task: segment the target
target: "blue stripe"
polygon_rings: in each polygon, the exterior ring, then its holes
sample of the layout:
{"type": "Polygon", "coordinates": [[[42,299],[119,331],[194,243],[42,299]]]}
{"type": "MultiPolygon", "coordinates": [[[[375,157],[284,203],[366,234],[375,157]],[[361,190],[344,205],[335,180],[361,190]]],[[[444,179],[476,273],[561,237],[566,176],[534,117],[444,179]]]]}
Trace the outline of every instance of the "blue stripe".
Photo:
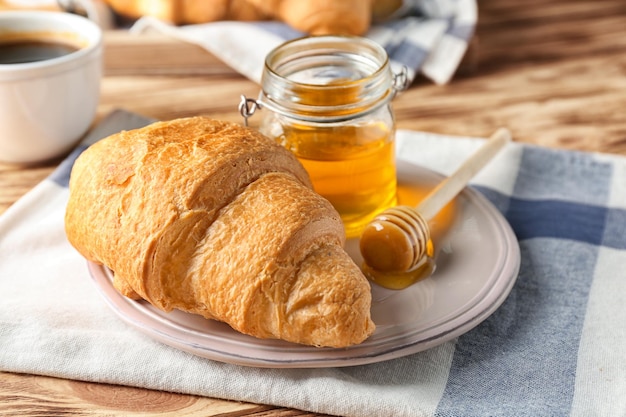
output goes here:
{"type": "Polygon", "coordinates": [[[534,146],[525,146],[522,156],[512,198],[506,196],[485,187],[477,187],[507,218],[519,240],[545,237],[571,240],[621,249],[626,248],[626,215],[623,210],[605,207],[611,193],[610,186],[614,172],[611,164],[603,161],[598,161],[593,154],[577,152],[558,151],[534,146]]]}
{"type": "Polygon", "coordinates": [[[506,217],[513,226],[519,240],[541,237],[548,237],[573,240],[598,245],[602,244],[608,209],[603,207],[552,200],[533,201],[517,199],[511,199],[506,217]]]}
{"type": "Polygon", "coordinates": [[[574,392],[577,354],[587,302],[599,247],[576,242],[551,239],[537,239],[521,242],[522,265],[516,285],[503,305],[482,324],[459,338],[446,387],[436,413],[437,416],[553,416],[568,415],[574,392]],[[484,409],[487,404],[491,409],[484,409]]]}
{"type": "Polygon", "coordinates": [[[452,23],[449,27],[447,33],[450,35],[467,42],[474,36],[475,26],[470,24],[462,24],[456,25],[452,23]]]}
{"type": "Polygon", "coordinates": [[[88,146],[84,145],[80,145],[64,160],[62,162],[52,173],[48,178],[56,183],[62,187],[68,187],[70,178],[71,170],[75,161],[78,157],[88,146]]]}
{"type": "Polygon", "coordinates": [[[615,208],[609,208],[557,200],[527,200],[509,197],[486,187],[476,186],[475,188],[488,198],[500,212],[504,213],[519,241],[535,238],[553,238],[571,240],[618,249],[626,249],[626,210],[615,208]]]}
{"type": "Polygon", "coordinates": [[[606,205],[610,192],[610,186],[613,173],[612,165],[607,162],[599,161],[590,153],[558,151],[534,146],[525,146],[523,152],[517,179],[512,193],[513,197],[541,200],[562,200],[599,206],[606,205]]]}
{"type": "Polygon", "coordinates": [[[419,69],[428,56],[429,52],[426,50],[407,40],[403,40],[391,50],[387,47],[387,52],[392,60],[413,69],[419,69]]]}
{"type": "Polygon", "coordinates": [[[460,415],[467,416],[555,416],[568,415],[573,397],[578,352],[589,292],[595,271],[600,245],[611,245],[617,248],[626,248],[626,213],[622,209],[606,209],[613,172],[610,164],[595,160],[592,154],[558,151],[529,146],[524,148],[512,197],[484,187],[478,187],[508,219],[520,242],[521,264],[519,277],[509,297],[495,313],[473,330],[459,337],[447,384],[435,415],[442,416],[460,415]],[[492,408],[485,411],[485,404],[492,408]]]}

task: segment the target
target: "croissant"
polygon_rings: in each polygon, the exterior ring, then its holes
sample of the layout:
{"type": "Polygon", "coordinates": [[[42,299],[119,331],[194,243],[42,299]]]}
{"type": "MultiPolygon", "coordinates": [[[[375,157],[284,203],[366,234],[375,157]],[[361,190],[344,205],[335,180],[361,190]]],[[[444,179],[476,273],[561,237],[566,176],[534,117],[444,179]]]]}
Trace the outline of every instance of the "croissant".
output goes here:
{"type": "Polygon", "coordinates": [[[239,0],[105,0],[108,5],[119,14],[132,18],[150,15],[175,24],[205,23],[224,20],[253,21],[273,19],[282,21],[303,32],[317,35],[330,34],[361,35],[369,29],[372,19],[383,20],[401,7],[403,0],[239,0]]]}
{"type": "Polygon", "coordinates": [[[211,22],[223,20],[254,21],[267,19],[268,15],[253,7],[245,0],[104,0],[116,12],[124,16],[135,19],[144,16],[152,16],[176,24],[193,24],[211,22]]]}
{"type": "Polygon", "coordinates": [[[137,130],[119,132],[92,145],[77,159],[71,173],[69,197],[65,219],[66,234],[71,244],[87,259],[104,265],[114,271],[114,287],[126,296],[144,300],[165,311],[177,309],[225,322],[237,331],[260,338],[274,338],[314,346],[343,347],[360,343],[373,333],[375,327],[370,317],[371,295],[369,283],[343,248],[344,230],[339,215],[329,202],[313,191],[307,172],[289,151],[257,132],[239,125],[199,117],[155,123],[137,130]]]}
{"type": "Polygon", "coordinates": [[[373,0],[343,0],[339,1],[333,0],[246,0],[260,10],[276,19],[280,20],[303,32],[315,35],[331,34],[360,35],[367,31],[371,22],[373,0]]]}

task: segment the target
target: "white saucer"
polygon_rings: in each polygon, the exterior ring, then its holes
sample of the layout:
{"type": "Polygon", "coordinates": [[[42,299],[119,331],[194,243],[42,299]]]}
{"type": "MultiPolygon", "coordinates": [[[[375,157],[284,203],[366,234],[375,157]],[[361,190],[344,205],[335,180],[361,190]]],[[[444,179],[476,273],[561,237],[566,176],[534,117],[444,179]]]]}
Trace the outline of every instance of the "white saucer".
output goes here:
{"type": "MultiPolygon", "coordinates": [[[[263,340],[240,334],[224,324],[180,311],[165,313],[144,302],[133,301],[119,294],[112,286],[112,272],[105,267],[92,263],[88,265],[94,281],[109,306],[125,321],[151,337],[166,344],[209,359],[246,366],[292,368],[353,366],[389,360],[425,350],[455,338],[477,326],[497,309],[508,295],[517,277],[520,264],[520,253],[517,241],[508,223],[494,206],[475,190],[467,187],[456,199],[452,227],[440,239],[436,256],[437,268],[432,276],[404,290],[394,291],[373,285],[372,317],[377,326],[375,333],[361,345],[340,349],[307,347],[276,340],[263,340]]],[[[398,179],[405,189],[418,188],[441,181],[441,176],[425,169],[402,162],[398,168],[398,179]]],[[[352,240],[347,243],[347,250],[359,264],[358,241],[352,240]]]]}

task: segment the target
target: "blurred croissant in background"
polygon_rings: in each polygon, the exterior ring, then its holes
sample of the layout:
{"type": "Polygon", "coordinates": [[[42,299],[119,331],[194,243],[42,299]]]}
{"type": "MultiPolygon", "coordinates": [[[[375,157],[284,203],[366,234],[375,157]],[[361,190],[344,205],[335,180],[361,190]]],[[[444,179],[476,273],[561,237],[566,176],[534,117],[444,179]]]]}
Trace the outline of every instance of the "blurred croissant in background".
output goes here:
{"type": "Polygon", "coordinates": [[[372,21],[383,19],[401,7],[403,0],[238,0],[105,0],[116,13],[131,18],[138,18],[144,16],[152,16],[174,24],[193,24],[227,20],[248,21],[273,20],[281,21],[302,32],[315,35],[331,34],[354,35],[361,35],[369,29],[372,21]]]}

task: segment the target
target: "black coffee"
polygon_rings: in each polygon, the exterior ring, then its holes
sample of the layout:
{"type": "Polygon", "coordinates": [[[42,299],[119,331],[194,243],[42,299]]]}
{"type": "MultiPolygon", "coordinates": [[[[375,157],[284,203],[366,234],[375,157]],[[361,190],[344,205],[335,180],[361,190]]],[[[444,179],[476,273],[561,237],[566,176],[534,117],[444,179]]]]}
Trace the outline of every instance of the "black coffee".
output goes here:
{"type": "Polygon", "coordinates": [[[67,55],[78,50],[78,48],[68,44],[42,41],[32,40],[18,40],[20,41],[0,42],[0,64],[14,64],[36,62],[55,58],[67,55]]]}

